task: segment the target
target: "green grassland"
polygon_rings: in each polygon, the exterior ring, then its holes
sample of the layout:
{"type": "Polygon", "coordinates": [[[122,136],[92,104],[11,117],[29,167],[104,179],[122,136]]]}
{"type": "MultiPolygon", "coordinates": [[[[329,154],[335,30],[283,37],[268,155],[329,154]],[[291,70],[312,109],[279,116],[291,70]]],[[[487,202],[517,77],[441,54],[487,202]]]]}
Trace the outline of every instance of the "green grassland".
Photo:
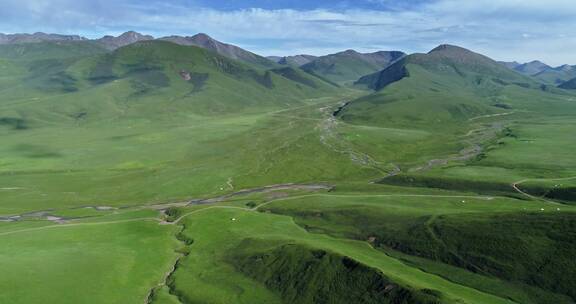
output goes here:
{"type": "Polygon", "coordinates": [[[158,283],[164,272],[168,271],[174,259],[174,249],[177,243],[171,237],[174,233],[172,227],[159,227],[156,222],[137,221],[135,222],[113,223],[97,225],[83,224],[65,226],[6,235],[0,232],[3,245],[0,251],[0,262],[2,270],[0,301],[4,303],[87,303],[142,303],[146,298],[147,292],[158,283]]]}
{"type": "Polygon", "coordinates": [[[166,42],[142,42],[110,52],[84,44],[46,44],[0,47],[0,236],[0,303],[152,303],[156,304],[237,303],[574,303],[574,267],[576,163],[574,159],[576,96],[568,91],[557,90],[493,64],[489,59],[446,46],[426,55],[408,56],[387,70],[359,81],[374,92],[337,86],[297,68],[260,69],[195,47],[185,47],[166,42]],[[263,191],[263,186],[289,184],[330,185],[332,190],[312,190],[295,187],[263,191]],[[221,198],[188,205],[187,200],[221,198]]]}

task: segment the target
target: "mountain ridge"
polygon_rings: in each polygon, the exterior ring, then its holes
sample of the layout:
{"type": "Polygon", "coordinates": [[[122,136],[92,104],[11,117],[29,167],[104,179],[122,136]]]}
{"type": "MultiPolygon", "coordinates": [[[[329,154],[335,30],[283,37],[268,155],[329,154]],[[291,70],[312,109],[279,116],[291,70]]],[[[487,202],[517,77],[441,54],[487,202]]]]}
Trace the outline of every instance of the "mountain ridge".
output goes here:
{"type": "Polygon", "coordinates": [[[86,41],[90,39],[77,35],[69,35],[53,34],[49,34],[41,32],[37,32],[32,34],[25,33],[7,34],[0,33],[0,45],[5,44],[31,43],[41,42],[46,41],[86,41]]]}
{"type": "Polygon", "coordinates": [[[108,49],[113,50],[141,41],[154,40],[154,37],[149,35],[144,35],[140,33],[133,31],[128,31],[118,36],[114,36],[108,35],[96,40],[94,40],[103,45],[108,49]]]}
{"type": "Polygon", "coordinates": [[[157,40],[167,41],[182,45],[201,47],[215,52],[229,58],[246,62],[262,67],[269,68],[275,66],[275,63],[266,58],[231,44],[221,42],[204,33],[200,33],[192,36],[169,36],[158,38],[157,40]]]}
{"type": "Polygon", "coordinates": [[[533,61],[525,63],[499,61],[499,63],[508,68],[524,75],[530,76],[539,81],[548,84],[559,85],[575,77],[576,77],[576,66],[566,64],[555,67],[546,64],[538,60],[533,60],[533,61]]]}

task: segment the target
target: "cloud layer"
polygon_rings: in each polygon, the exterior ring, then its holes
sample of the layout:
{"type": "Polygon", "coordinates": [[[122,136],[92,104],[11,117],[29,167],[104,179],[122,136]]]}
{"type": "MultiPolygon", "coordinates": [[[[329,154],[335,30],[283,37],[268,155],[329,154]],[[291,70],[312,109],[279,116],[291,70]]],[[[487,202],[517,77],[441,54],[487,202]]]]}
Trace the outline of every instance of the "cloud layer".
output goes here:
{"type": "MultiPolygon", "coordinates": [[[[30,32],[39,31],[86,35],[92,37],[134,30],[159,36],[173,34],[190,35],[199,32],[205,32],[223,41],[234,43],[263,55],[307,53],[318,55],[353,48],[362,51],[398,49],[408,52],[424,52],[441,43],[457,44],[488,55],[496,59],[526,61],[537,59],[556,65],[565,63],[576,64],[576,58],[572,50],[576,49],[576,36],[573,30],[576,26],[576,7],[572,0],[550,0],[546,2],[531,0],[432,0],[428,1],[418,0],[400,2],[388,0],[333,1],[338,5],[325,6],[319,1],[318,7],[307,6],[303,8],[292,0],[293,5],[282,8],[259,8],[237,7],[226,9],[200,2],[177,0],[165,1],[105,0],[80,1],[66,0],[4,0],[0,12],[0,32],[30,32]]],[[[259,1],[248,1],[255,7],[259,1]]]]}

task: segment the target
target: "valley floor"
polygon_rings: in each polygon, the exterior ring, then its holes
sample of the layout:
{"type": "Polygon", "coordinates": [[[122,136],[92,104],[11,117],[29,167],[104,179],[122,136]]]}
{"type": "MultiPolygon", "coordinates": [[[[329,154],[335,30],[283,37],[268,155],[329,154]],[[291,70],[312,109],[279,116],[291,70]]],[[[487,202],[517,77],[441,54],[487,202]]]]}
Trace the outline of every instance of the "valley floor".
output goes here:
{"type": "Polygon", "coordinates": [[[411,303],[573,303],[576,296],[569,288],[575,277],[559,282],[558,274],[575,265],[569,261],[569,237],[574,231],[576,172],[573,114],[538,117],[521,111],[473,117],[450,135],[442,135],[433,129],[359,125],[345,122],[332,114],[358,93],[347,96],[307,101],[305,105],[286,110],[217,119],[192,118],[165,122],[145,122],[141,119],[121,120],[105,125],[54,126],[25,132],[5,132],[0,154],[0,303],[94,303],[319,303],[318,295],[328,297],[343,276],[351,276],[362,282],[383,287],[375,294],[364,294],[366,304],[404,300],[411,303]],[[304,287],[290,280],[302,264],[323,267],[304,287]],[[518,247],[535,254],[514,260],[518,247]],[[474,240],[469,246],[458,243],[459,237],[474,240]],[[534,232],[529,226],[548,227],[534,232]]]}

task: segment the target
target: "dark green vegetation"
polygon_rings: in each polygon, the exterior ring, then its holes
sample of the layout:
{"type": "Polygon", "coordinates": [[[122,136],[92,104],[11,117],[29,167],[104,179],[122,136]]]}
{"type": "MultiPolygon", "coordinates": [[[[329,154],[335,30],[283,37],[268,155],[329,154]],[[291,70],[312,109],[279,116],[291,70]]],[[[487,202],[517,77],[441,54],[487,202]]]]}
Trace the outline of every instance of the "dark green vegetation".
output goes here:
{"type": "MultiPolygon", "coordinates": [[[[392,249],[411,255],[449,264],[462,268],[482,276],[497,278],[515,283],[517,289],[528,291],[535,303],[557,302],[569,302],[566,296],[574,298],[573,281],[575,274],[571,272],[576,269],[570,256],[575,250],[573,242],[575,235],[575,213],[540,213],[530,212],[514,213],[506,212],[492,213],[486,210],[481,214],[472,213],[440,215],[423,213],[419,216],[395,215],[386,210],[389,206],[366,205],[358,203],[357,207],[343,205],[341,208],[324,206],[307,211],[301,211],[297,209],[272,209],[274,211],[295,216],[300,224],[310,230],[344,236],[360,240],[366,240],[385,251],[392,249]]],[[[464,198],[462,205],[475,203],[464,198]]],[[[484,288],[479,280],[476,287],[484,288]]],[[[443,275],[450,276],[449,272],[443,275]]]]}
{"type": "Polygon", "coordinates": [[[300,245],[290,244],[280,246],[261,252],[251,253],[257,245],[247,241],[237,252],[233,262],[239,270],[270,288],[280,293],[285,302],[293,303],[439,303],[439,294],[430,290],[414,291],[394,284],[379,271],[361,264],[349,258],[321,250],[310,249],[300,245]],[[249,251],[251,255],[243,256],[244,251],[249,251]]]}
{"type": "Polygon", "coordinates": [[[0,269],[7,274],[0,280],[0,303],[575,303],[573,258],[576,248],[576,94],[515,72],[479,54],[453,46],[440,46],[427,54],[378,53],[369,55],[350,52],[315,59],[301,67],[248,61],[234,55],[247,55],[230,46],[205,40],[216,52],[166,41],[141,41],[109,51],[88,40],[0,46],[0,269]]]}

